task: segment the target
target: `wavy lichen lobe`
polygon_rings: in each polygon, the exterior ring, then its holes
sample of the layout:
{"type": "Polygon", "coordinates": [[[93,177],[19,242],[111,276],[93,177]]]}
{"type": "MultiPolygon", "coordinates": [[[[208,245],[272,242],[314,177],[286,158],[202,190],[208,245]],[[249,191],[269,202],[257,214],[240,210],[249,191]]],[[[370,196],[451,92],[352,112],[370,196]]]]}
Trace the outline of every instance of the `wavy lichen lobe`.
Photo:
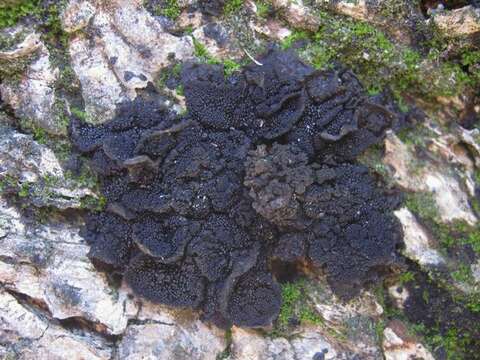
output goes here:
{"type": "Polygon", "coordinates": [[[391,211],[398,206],[398,199],[378,186],[366,168],[355,163],[355,157],[368,147],[382,139],[386,130],[393,126],[395,117],[383,107],[368,100],[355,76],[349,71],[317,71],[302,62],[291,52],[271,51],[258,60],[264,65],[249,65],[225,80],[221,65],[187,64],[182,71],[188,114],[178,118],[151,101],[138,100],[121,106],[115,119],[98,127],[73,119],[70,130],[72,140],[78,150],[91,158],[91,167],[98,172],[107,204],[106,211],[89,215],[84,235],[91,247],[90,257],[97,262],[109,265],[109,270],[121,273],[134,292],[148,300],[169,305],[200,309],[204,319],[220,326],[236,325],[250,327],[268,326],[278,315],[281,303],[281,293],[271,267],[272,260],[288,263],[300,263],[325,272],[332,287],[340,297],[348,298],[357,294],[364,285],[377,279],[399,262],[396,252],[402,238],[401,228],[391,211]]]}

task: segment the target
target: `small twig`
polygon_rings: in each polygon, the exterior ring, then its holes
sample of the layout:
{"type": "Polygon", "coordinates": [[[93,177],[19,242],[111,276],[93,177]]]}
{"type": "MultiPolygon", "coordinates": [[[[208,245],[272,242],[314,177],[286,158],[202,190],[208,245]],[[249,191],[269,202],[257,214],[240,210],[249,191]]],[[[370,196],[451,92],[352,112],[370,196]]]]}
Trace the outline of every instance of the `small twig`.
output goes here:
{"type": "Polygon", "coordinates": [[[263,64],[259,62],[251,55],[250,54],[246,49],[243,49],[243,50],[250,59],[256,64],[260,66],[263,66],[263,64]]]}

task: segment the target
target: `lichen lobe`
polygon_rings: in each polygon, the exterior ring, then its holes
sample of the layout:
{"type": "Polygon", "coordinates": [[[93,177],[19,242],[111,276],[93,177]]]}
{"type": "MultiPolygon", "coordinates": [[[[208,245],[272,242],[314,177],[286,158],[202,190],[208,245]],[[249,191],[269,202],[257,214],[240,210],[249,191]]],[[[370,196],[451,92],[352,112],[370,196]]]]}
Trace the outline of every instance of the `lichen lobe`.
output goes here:
{"type": "Polygon", "coordinates": [[[393,122],[393,115],[382,107],[368,101],[358,80],[348,71],[316,71],[289,52],[270,51],[258,60],[264,65],[249,65],[225,80],[221,66],[194,64],[185,65],[182,74],[188,112],[186,116],[176,117],[152,101],[137,100],[121,106],[115,119],[103,125],[93,126],[74,119],[70,127],[71,138],[78,151],[87,155],[101,179],[103,196],[107,199],[106,211],[89,216],[84,235],[91,247],[90,257],[122,274],[135,293],[149,300],[169,305],[199,309],[204,319],[222,326],[235,325],[250,327],[268,326],[277,317],[281,303],[281,292],[271,268],[272,258],[288,263],[303,262],[315,270],[324,270],[333,289],[341,296],[347,298],[356,295],[365,284],[375,280],[399,261],[396,252],[402,237],[401,228],[391,212],[399,202],[379,186],[365,167],[355,164],[355,157],[372,144],[378,142],[393,122]]]}

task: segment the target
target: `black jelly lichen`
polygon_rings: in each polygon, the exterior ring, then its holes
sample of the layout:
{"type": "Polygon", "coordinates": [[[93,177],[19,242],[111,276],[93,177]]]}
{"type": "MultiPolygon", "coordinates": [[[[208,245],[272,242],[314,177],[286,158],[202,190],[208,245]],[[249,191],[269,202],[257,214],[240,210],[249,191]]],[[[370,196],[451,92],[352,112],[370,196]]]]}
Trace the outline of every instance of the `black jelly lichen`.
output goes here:
{"type": "Polygon", "coordinates": [[[303,63],[292,53],[271,50],[259,60],[263,65],[250,65],[226,79],[220,65],[190,64],[184,66],[182,76],[188,114],[178,117],[157,105],[154,100],[138,100],[121,106],[115,119],[102,125],[95,126],[73,119],[69,132],[76,148],[90,158],[92,168],[98,172],[107,206],[104,212],[92,214],[87,219],[84,235],[91,247],[90,258],[122,274],[135,293],[149,300],[169,305],[200,309],[204,319],[222,326],[233,324],[249,327],[266,326],[276,319],[281,305],[281,292],[271,266],[273,260],[288,263],[300,263],[325,272],[332,287],[340,296],[347,298],[357,294],[364,285],[375,280],[399,262],[396,251],[402,240],[401,228],[391,211],[398,206],[398,199],[380,187],[365,167],[355,163],[355,157],[369,146],[379,141],[394,124],[395,117],[383,107],[368,100],[355,76],[347,70],[318,71],[303,63]]]}

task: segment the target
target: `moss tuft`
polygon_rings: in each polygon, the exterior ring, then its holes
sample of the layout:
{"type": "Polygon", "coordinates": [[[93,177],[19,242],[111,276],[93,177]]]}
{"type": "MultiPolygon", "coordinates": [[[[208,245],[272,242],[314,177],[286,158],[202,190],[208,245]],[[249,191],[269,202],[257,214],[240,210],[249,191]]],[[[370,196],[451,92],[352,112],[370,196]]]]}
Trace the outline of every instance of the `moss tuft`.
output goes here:
{"type": "Polygon", "coordinates": [[[205,45],[198,40],[193,37],[194,49],[194,55],[202,62],[209,64],[223,64],[224,68],[224,72],[226,76],[230,75],[234,72],[240,69],[241,65],[237,62],[231,59],[227,59],[223,60],[223,61],[211,55],[205,45]]]}
{"type": "Polygon", "coordinates": [[[419,192],[417,193],[409,194],[406,199],[405,204],[410,211],[418,216],[423,220],[438,221],[439,217],[438,209],[434,198],[432,194],[428,192],[419,192]]]}
{"type": "Polygon", "coordinates": [[[158,5],[153,8],[153,11],[154,15],[159,16],[164,16],[171,19],[171,20],[175,20],[180,16],[181,12],[181,8],[178,2],[178,0],[164,0],[163,5],[158,5]]]}
{"type": "Polygon", "coordinates": [[[287,283],[282,286],[282,305],[278,319],[278,324],[282,327],[288,326],[289,321],[293,316],[295,312],[295,307],[302,297],[302,291],[301,293],[302,283],[287,283]]]}
{"type": "Polygon", "coordinates": [[[81,208],[90,210],[95,212],[99,212],[104,210],[106,204],[106,200],[103,196],[98,197],[90,196],[86,196],[81,199],[81,205],[80,203],[81,208]]]}
{"type": "Polygon", "coordinates": [[[411,282],[415,280],[415,276],[413,272],[409,271],[408,271],[399,275],[398,279],[399,283],[403,285],[407,283],[411,282]]]}
{"type": "Polygon", "coordinates": [[[309,33],[305,31],[295,30],[281,42],[281,48],[285,50],[291,48],[293,44],[297,41],[304,39],[308,39],[310,35],[309,33]]]}
{"type": "Polygon", "coordinates": [[[232,342],[233,342],[232,336],[232,332],[231,328],[228,328],[225,332],[225,344],[226,344],[225,348],[221,353],[217,355],[216,360],[225,360],[230,358],[232,342]]]}
{"type": "Polygon", "coordinates": [[[87,119],[87,113],[83,110],[76,107],[71,107],[71,113],[78,118],[84,121],[88,120],[87,119]]]}
{"type": "Polygon", "coordinates": [[[457,221],[447,224],[441,222],[435,202],[430,193],[418,193],[407,196],[406,205],[422,222],[431,232],[433,236],[437,239],[445,256],[450,256],[449,272],[436,274],[431,274],[432,278],[441,286],[450,292],[455,301],[462,304],[473,312],[480,312],[480,293],[476,287],[471,270],[470,264],[464,263],[464,259],[456,254],[474,252],[476,259],[480,258],[480,225],[472,226],[463,221],[457,221]],[[452,284],[452,280],[455,282],[467,285],[473,289],[472,292],[466,293],[458,291],[457,287],[452,284]]]}
{"type": "Polygon", "coordinates": [[[228,76],[237,71],[240,69],[241,65],[233,60],[227,59],[223,61],[225,75],[228,76]]]}
{"type": "Polygon", "coordinates": [[[224,7],[224,14],[228,16],[229,15],[231,15],[235,13],[241,9],[244,3],[244,0],[227,0],[224,7]]]}
{"type": "Polygon", "coordinates": [[[271,9],[269,3],[266,1],[260,0],[254,1],[257,8],[257,15],[262,18],[267,17],[271,9]]]}
{"type": "Polygon", "coordinates": [[[367,23],[349,18],[320,11],[321,25],[320,29],[315,33],[296,30],[280,44],[284,48],[290,48],[295,41],[308,38],[309,42],[299,53],[317,68],[326,69],[331,68],[338,64],[342,64],[353,70],[364,84],[370,94],[375,94],[389,86],[398,100],[402,99],[406,94],[432,101],[441,96],[452,96],[460,94],[468,87],[474,87],[480,85],[480,70],[478,66],[479,52],[466,48],[458,58],[445,60],[442,56],[443,50],[434,51],[433,49],[425,55],[422,49],[414,49],[396,44],[380,29],[367,23]]]}
{"type": "Polygon", "coordinates": [[[0,2],[0,28],[3,28],[15,25],[23,16],[38,14],[40,10],[38,6],[40,2],[39,0],[11,0],[0,2]]]}
{"type": "Polygon", "coordinates": [[[184,96],[184,87],[181,83],[180,86],[179,84],[175,90],[176,94],[179,96],[184,96]]]}
{"type": "Polygon", "coordinates": [[[281,335],[289,332],[288,330],[292,324],[311,324],[318,325],[323,323],[324,321],[312,305],[307,302],[305,298],[305,294],[307,290],[305,281],[301,280],[293,283],[287,283],[282,285],[282,306],[272,334],[275,335],[281,335]]]}

